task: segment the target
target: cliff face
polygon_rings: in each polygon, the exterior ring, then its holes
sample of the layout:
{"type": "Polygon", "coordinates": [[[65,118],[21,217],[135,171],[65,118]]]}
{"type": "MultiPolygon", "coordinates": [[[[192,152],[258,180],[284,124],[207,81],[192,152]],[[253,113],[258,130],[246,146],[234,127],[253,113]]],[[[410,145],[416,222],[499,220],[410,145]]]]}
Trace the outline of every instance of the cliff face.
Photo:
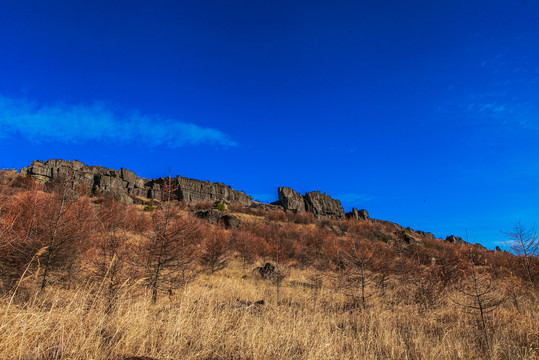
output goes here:
{"type": "Polygon", "coordinates": [[[345,218],[345,214],[343,209],[339,200],[333,199],[328,195],[324,194],[319,191],[308,192],[303,196],[292,189],[284,187],[278,188],[279,201],[274,204],[278,204],[285,210],[296,212],[303,212],[305,211],[313,213],[318,218],[330,218],[340,220],[345,218]]]}
{"type": "MultiPolygon", "coordinates": [[[[161,199],[166,178],[146,179],[139,177],[132,171],[123,168],[119,170],[110,169],[99,166],[89,166],[78,161],[50,160],[44,161],[33,161],[30,166],[24,168],[19,172],[42,182],[48,182],[61,177],[68,177],[74,179],[77,184],[86,184],[91,193],[96,194],[104,192],[112,192],[129,202],[132,198],[141,197],[151,199],[161,199]]],[[[172,195],[174,199],[192,203],[208,201],[212,202],[222,200],[227,202],[256,207],[264,206],[269,209],[282,209],[286,211],[301,212],[311,212],[318,218],[327,218],[340,220],[346,217],[340,201],[318,191],[309,192],[303,195],[289,188],[283,187],[278,188],[279,201],[271,205],[253,203],[252,198],[243,192],[234,190],[230,186],[217,182],[202,181],[178,176],[171,179],[172,185],[175,190],[172,195]]],[[[366,210],[356,211],[353,217],[359,220],[363,220],[369,218],[366,210]]]]}
{"type": "MultiPolygon", "coordinates": [[[[115,170],[97,166],[88,166],[78,161],[49,160],[45,162],[39,161],[33,161],[29,167],[21,169],[21,173],[32,177],[41,182],[47,182],[63,176],[72,177],[77,183],[86,184],[92,193],[111,192],[121,195],[125,194],[131,197],[141,196],[140,197],[160,199],[166,178],[150,179],[139,178],[134,172],[126,169],[115,170]]],[[[251,206],[251,197],[240,191],[236,191],[224,184],[186,178],[178,176],[172,179],[172,186],[176,189],[173,195],[175,199],[192,203],[222,200],[247,206],[251,206]]]]}
{"type": "Polygon", "coordinates": [[[306,210],[305,205],[305,201],[302,195],[290,188],[284,187],[278,187],[278,195],[279,199],[278,203],[283,207],[283,209],[292,211],[297,212],[303,212],[306,210]]]}
{"type": "Polygon", "coordinates": [[[306,210],[313,213],[317,217],[327,217],[340,220],[345,218],[345,214],[343,209],[339,200],[333,199],[328,195],[319,191],[314,191],[312,192],[307,192],[305,195],[306,210]]]}

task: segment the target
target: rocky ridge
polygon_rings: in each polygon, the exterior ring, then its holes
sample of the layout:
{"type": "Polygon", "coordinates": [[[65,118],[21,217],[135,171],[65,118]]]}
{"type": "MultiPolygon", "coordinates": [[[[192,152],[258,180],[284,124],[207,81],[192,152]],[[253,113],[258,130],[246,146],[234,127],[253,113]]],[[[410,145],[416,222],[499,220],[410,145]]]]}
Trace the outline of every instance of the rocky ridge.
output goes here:
{"type": "MultiPolygon", "coordinates": [[[[410,233],[419,237],[434,238],[433,234],[413,230],[388,221],[371,219],[367,210],[353,208],[351,212],[345,213],[340,201],[318,191],[307,192],[304,196],[290,188],[284,187],[278,187],[278,196],[279,200],[271,204],[265,204],[255,201],[242,191],[238,191],[222,183],[198,180],[178,176],[170,179],[173,190],[172,197],[177,200],[192,204],[203,202],[213,202],[222,201],[247,207],[262,208],[268,210],[282,210],[290,212],[310,212],[318,219],[328,219],[341,220],[348,218],[364,221],[380,222],[390,225],[407,237],[410,233]]],[[[64,177],[72,178],[78,186],[86,186],[89,193],[94,194],[109,192],[114,194],[125,203],[131,203],[135,201],[143,202],[152,199],[161,200],[167,178],[147,179],[139,177],[134,172],[124,168],[117,170],[96,166],[88,166],[79,161],[69,161],[52,159],[45,162],[38,160],[32,162],[30,166],[21,169],[20,173],[33,178],[38,181],[45,183],[64,177]]],[[[450,236],[446,240],[450,242],[459,243],[463,242],[461,238],[450,236]]],[[[199,217],[214,218],[212,214],[200,213],[199,217]]]]}
{"type": "MultiPolygon", "coordinates": [[[[28,167],[21,169],[20,173],[45,183],[61,177],[72,177],[77,184],[84,184],[92,194],[107,192],[113,193],[124,199],[140,197],[150,199],[161,199],[163,187],[167,179],[163,178],[153,179],[146,179],[139,177],[133,172],[127,169],[115,170],[97,166],[88,166],[79,161],[49,160],[44,162],[37,160],[28,167]]],[[[174,190],[172,195],[174,199],[192,203],[207,201],[223,201],[250,206],[253,199],[241,191],[232,190],[230,186],[216,182],[203,181],[178,176],[171,179],[171,185],[174,190]]]]}

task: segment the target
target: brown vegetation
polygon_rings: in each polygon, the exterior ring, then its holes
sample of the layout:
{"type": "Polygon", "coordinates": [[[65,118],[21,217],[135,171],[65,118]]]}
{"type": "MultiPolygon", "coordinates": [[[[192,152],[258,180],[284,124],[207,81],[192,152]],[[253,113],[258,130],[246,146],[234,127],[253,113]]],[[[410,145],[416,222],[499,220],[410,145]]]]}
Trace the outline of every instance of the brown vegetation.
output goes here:
{"type": "Polygon", "coordinates": [[[366,359],[427,359],[514,358],[533,359],[539,357],[537,284],[539,269],[534,233],[517,227],[511,237],[524,253],[519,256],[469,245],[458,245],[419,236],[382,222],[317,220],[310,216],[274,210],[249,209],[231,205],[227,212],[243,214],[241,226],[228,228],[196,218],[193,213],[215,204],[199,204],[191,208],[166,197],[174,190],[163,184],[163,198],[152,211],[119,203],[105,193],[93,199],[65,178],[49,188],[10,173],[0,173],[0,358],[37,359],[366,359]],[[275,264],[271,276],[252,275],[254,266],[267,263],[275,264]]]}

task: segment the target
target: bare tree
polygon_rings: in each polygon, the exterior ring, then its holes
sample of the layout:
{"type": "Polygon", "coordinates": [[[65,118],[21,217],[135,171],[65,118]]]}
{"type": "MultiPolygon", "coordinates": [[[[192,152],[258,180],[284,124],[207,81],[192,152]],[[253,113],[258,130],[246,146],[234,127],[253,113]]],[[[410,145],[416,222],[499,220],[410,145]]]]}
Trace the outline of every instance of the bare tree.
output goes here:
{"type": "Polygon", "coordinates": [[[135,261],[144,263],[144,271],[146,275],[146,282],[152,293],[152,301],[156,303],[159,290],[171,290],[179,286],[185,286],[187,282],[193,278],[195,274],[193,265],[198,249],[197,243],[200,239],[200,228],[197,221],[182,214],[180,204],[173,199],[173,193],[177,190],[169,176],[162,188],[163,198],[159,205],[152,213],[152,229],[145,237],[138,250],[138,255],[143,258],[135,261]]]}
{"type": "Polygon", "coordinates": [[[476,263],[480,262],[480,255],[470,252],[470,266],[468,278],[456,285],[456,290],[464,296],[464,302],[453,298],[452,301],[469,311],[477,314],[479,327],[484,339],[487,351],[490,348],[490,344],[487,323],[487,314],[503,303],[505,299],[502,293],[500,294],[489,273],[485,271],[481,273],[478,271],[476,263]]]}
{"type": "Polygon", "coordinates": [[[439,278],[437,275],[438,271],[436,263],[430,256],[428,252],[417,249],[416,254],[412,260],[411,264],[409,280],[414,290],[413,294],[415,302],[420,305],[421,309],[426,311],[435,306],[444,290],[443,282],[439,278]]]}
{"type": "MultiPolygon", "coordinates": [[[[374,253],[371,247],[358,239],[352,239],[351,243],[346,248],[344,252],[347,265],[345,272],[345,276],[348,283],[359,289],[359,297],[362,308],[367,308],[366,299],[374,294],[368,292],[368,288],[374,280],[373,263],[373,257],[374,253]]],[[[353,297],[355,303],[356,296],[355,294],[347,294],[353,297]]]]}
{"type": "Polygon", "coordinates": [[[69,280],[77,264],[76,259],[82,252],[89,233],[90,205],[86,198],[79,199],[74,192],[71,179],[60,175],[49,188],[47,193],[42,192],[40,185],[33,183],[32,188],[21,192],[12,203],[9,211],[1,214],[2,222],[9,219],[8,227],[2,226],[5,232],[2,237],[2,241],[0,261],[4,289],[9,289],[19,278],[22,273],[34,273],[34,278],[38,279],[40,291],[44,291],[53,273],[60,275],[69,280]]]}
{"type": "Polygon", "coordinates": [[[519,222],[514,227],[512,232],[506,233],[508,239],[508,244],[513,252],[518,256],[526,277],[532,288],[535,292],[535,279],[537,278],[538,262],[539,237],[534,228],[526,228],[519,222]]]}
{"type": "Polygon", "coordinates": [[[224,268],[228,261],[227,252],[230,236],[224,229],[212,229],[211,234],[207,234],[203,243],[203,247],[201,257],[201,263],[209,268],[211,274],[224,268]]]}
{"type": "Polygon", "coordinates": [[[131,225],[132,220],[129,212],[126,206],[112,199],[103,202],[100,207],[96,210],[95,217],[98,226],[97,237],[95,243],[95,255],[92,261],[94,268],[94,275],[98,280],[107,284],[107,299],[109,304],[107,308],[110,309],[122,284],[127,280],[123,270],[125,266],[128,250],[127,244],[128,240],[127,231],[131,225]]]}
{"type": "Polygon", "coordinates": [[[242,259],[242,266],[245,270],[248,264],[252,263],[255,255],[252,248],[250,238],[251,234],[247,231],[243,225],[240,225],[240,228],[234,232],[233,241],[235,249],[238,251],[242,259]]]}
{"type": "Polygon", "coordinates": [[[51,191],[51,199],[44,204],[42,213],[44,218],[40,219],[40,224],[45,226],[39,230],[41,237],[41,247],[47,248],[39,259],[41,270],[41,283],[40,290],[44,291],[48,281],[50,272],[58,268],[65,268],[73,265],[73,256],[82,250],[83,240],[88,237],[89,229],[90,209],[89,204],[85,201],[78,201],[78,195],[75,190],[75,173],[73,169],[70,174],[64,174],[55,179],[49,186],[49,191],[51,191]]]}

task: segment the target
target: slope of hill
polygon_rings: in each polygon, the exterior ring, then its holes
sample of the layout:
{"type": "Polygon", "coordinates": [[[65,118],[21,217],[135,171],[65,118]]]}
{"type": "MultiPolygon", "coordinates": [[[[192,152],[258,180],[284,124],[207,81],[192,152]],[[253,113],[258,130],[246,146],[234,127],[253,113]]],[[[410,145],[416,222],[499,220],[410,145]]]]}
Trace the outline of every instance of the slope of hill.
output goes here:
{"type": "Polygon", "coordinates": [[[539,333],[537,329],[539,262],[536,256],[515,256],[507,252],[491,251],[453,239],[444,240],[385,221],[370,219],[364,211],[343,219],[309,210],[324,205],[324,197],[300,195],[282,187],[280,204],[241,203],[225,197],[232,189],[209,201],[187,201],[179,196],[183,181],[169,178],[159,180],[160,199],[146,199],[133,194],[140,204],[125,201],[123,194],[131,197],[127,172],[89,168],[81,165],[77,170],[51,172],[31,169],[16,172],[0,172],[0,328],[11,330],[0,335],[0,358],[47,359],[191,359],[269,359],[438,358],[442,359],[509,358],[533,359],[539,357],[539,333]],[[128,190],[119,192],[101,188],[101,177],[108,177],[128,190]]]}

